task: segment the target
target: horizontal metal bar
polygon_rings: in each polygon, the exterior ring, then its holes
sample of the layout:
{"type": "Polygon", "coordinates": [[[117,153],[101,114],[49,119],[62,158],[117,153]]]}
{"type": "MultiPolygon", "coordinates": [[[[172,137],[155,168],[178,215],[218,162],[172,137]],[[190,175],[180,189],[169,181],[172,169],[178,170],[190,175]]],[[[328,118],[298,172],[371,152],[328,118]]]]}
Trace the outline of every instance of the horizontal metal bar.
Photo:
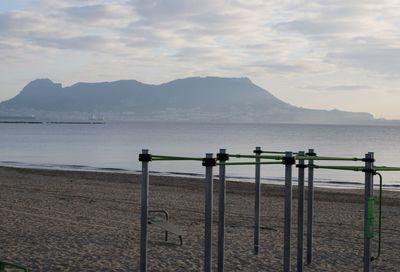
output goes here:
{"type": "Polygon", "coordinates": [[[217,165],[259,165],[263,164],[270,165],[282,164],[282,162],[231,162],[227,163],[217,163],[217,165]]]}
{"type": "Polygon", "coordinates": [[[229,154],[230,157],[239,158],[254,158],[267,159],[282,160],[283,158],[283,156],[268,156],[260,155],[262,156],[256,155],[250,155],[234,154],[229,154]]]}
{"type": "Polygon", "coordinates": [[[360,158],[356,158],[336,157],[330,157],[312,156],[295,156],[295,159],[298,160],[321,160],[338,161],[361,161],[364,160],[360,158]]]}
{"type": "Polygon", "coordinates": [[[362,166],[328,166],[312,165],[308,165],[309,168],[322,169],[340,170],[357,171],[361,171],[365,168],[362,166]]]}
{"type": "Polygon", "coordinates": [[[153,161],[168,160],[187,160],[198,161],[202,161],[203,159],[204,158],[191,157],[187,157],[171,156],[155,155],[151,155],[153,161]]]}
{"type": "MultiPolygon", "coordinates": [[[[270,154],[281,154],[283,155],[287,152],[276,151],[261,151],[261,153],[270,154]]],[[[291,154],[296,155],[300,153],[294,152],[291,154]]]]}
{"type": "Polygon", "coordinates": [[[377,166],[373,167],[374,170],[379,171],[400,171],[400,167],[392,167],[380,166],[377,166]]]}

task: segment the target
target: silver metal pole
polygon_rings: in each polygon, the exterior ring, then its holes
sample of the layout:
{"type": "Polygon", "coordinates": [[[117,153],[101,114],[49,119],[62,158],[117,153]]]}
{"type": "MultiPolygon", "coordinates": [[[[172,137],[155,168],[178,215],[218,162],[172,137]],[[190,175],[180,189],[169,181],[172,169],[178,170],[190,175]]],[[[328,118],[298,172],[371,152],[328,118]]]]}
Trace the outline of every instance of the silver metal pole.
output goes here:
{"type": "MultiPolygon", "coordinates": [[[[306,261],[308,265],[310,265],[312,261],[313,251],[312,247],[313,245],[313,229],[314,213],[313,209],[314,193],[313,182],[314,184],[314,168],[310,166],[314,164],[313,160],[308,160],[308,179],[307,184],[308,182],[307,201],[307,252],[306,261]]],[[[313,148],[308,150],[308,155],[316,155],[313,148]]]]}
{"type": "MultiPolygon", "coordinates": [[[[297,236],[297,272],[302,272],[303,270],[303,237],[304,233],[303,229],[304,219],[304,177],[305,167],[304,160],[299,160],[298,165],[298,213],[297,236]]],[[[305,152],[304,151],[300,151],[298,156],[304,156],[305,152]]]]}
{"type": "Polygon", "coordinates": [[[374,153],[370,152],[365,155],[365,185],[364,208],[364,255],[363,259],[364,263],[364,272],[368,272],[372,271],[372,264],[371,260],[372,254],[372,249],[373,227],[373,219],[374,221],[373,214],[373,167],[374,153]]]}
{"type": "Polygon", "coordinates": [[[284,218],[284,255],[283,272],[290,272],[290,260],[291,254],[290,250],[291,238],[291,221],[292,199],[292,169],[293,161],[292,152],[285,152],[285,156],[284,160],[285,166],[285,195],[284,218]]]}
{"type": "Polygon", "coordinates": [[[259,245],[260,239],[260,209],[261,187],[261,176],[260,174],[261,170],[260,160],[259,156],[261,155],[261,147],[256,147],[254,151],[257,157],[256,156],[255,163],[256,161],[255,168],[255,204],[254,208],[255,212],[255,217],[254,238],[254,250],[255,254],[259,254],[260,244],[259,245]]]}
{"type": "MultiPolygon", "coordinates": [[[[205,173],[205,218],[204,251],[204,272],[212,272],[212,264],[211,260],[212,256],[212,229],[213,195],[213,177],[212,173],[213,165],[209,162],[214,159],[212,157],[212,153],[207,153],[206,158],[203,162],[203,164],[206,168],[205,173]]],[[[215,159],[214,162],[215,165],[215,159]]]]}
{"type": "MultiPolygon", "coordinates": [[[[219,212],[218,214],[219,218],[218,239],[218,272],[224,272],[224,264],[225,236],[225,207],[226,187],[225,177],[226,177],[225,165],[221,164],[219,166],[219,209],[218,207],[219,212]]],[[[218,154],[226,154],[226,149],[220,149],[218,154]]],[[[222,163],[226,161],[225,159],[219,159],[219,162],[222,163]]]]}
{"type": "MultiPolygon", "coordinates": [[[[149,192],[149,179],[148,162],[150,161],[145,158],[139,158],[142,162],[142,169],[141,192],[141,218],[140,241],[140,272],[147,272],[147,256],[148,236],[147,232],[148,218],[148,208],[149,200],[148,202],[149,192]]],[[[141,155],[148,156],[148,149],[143,149],[141,155]]]]}

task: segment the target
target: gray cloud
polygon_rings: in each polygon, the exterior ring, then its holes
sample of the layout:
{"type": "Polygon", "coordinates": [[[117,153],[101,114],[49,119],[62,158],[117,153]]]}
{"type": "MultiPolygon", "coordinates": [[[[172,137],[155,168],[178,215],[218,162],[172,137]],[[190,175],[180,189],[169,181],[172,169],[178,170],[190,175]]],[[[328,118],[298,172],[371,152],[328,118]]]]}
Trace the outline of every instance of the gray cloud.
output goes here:
{"type": "Polygon", "coordinates": [[[309,70],[305,65],[299,64],[292,64],[288,62],[264,61],[257,61],[253,63],[250,66],[262,68],[270,72],[279,73],[295,73],[304,72],[309,70]]]}
{"type": "Polygon", "coordinates": [[[395,48],[382,46],[384,47],[367,46],[359,47],[355,46],[354,48],[350,49],[340,52],[328,54],[328,58],[331,62],[335,62],[341,64],[355,66],[359,67],[365,70],[373,71],[384,74],[397,74],[400,70],[400,47],[395,48]]]}
{"type": "Polygon", "coordinates": [[[69,20],[75,20],[80,22],[93,23],[105,21],[116,20],[121,20],[130,16],[132,17],[132,7],[127,5],[114,5],[94,4],[96,5],[91,5],[77,6],[67,7],[62,10],[69,20]]]}
{"type": "Polygon", "coordinates": [[[368,91],[374,89],[374,87],[366,85],[307,85],[302,88],[304,89],[314,90],[323,91],[344,92],[363,91],[368,91]]]}
{"type": "Polygon", "coordinates": [[[186,48],[181,48],[177,53],[173,55],[173,57],[181,61],[189,61],[190,59],[197,58],[209,58],[215,56],[214,50],[210,48],[198,47],[184,47],[186,48]]]}
{"type": "Polygon", "coordinates": [[[38,18],[35,18],[32,14],[24,12],[8,12],[6,13],[0,13],[0,33],[4,35],[9,35],[11,36],[18,35],[25,32],[41,22],[38,18]]]}
{"type": "Polygon", "coordinates": [[[59,37],[42,37],[32,38],[32,41],[41,46],[46,47],[51,47],[61,49],[87,50],[93,50],[102,49],[109,41],[109,40],[99,36],[80,36],[76,37],[63,38],[59,37]]]}
{"type": "Polygon", "coordinates": [[[106,19],[112,18],[118,15],[114,13],[106,6],[104,5],[86,5],[88,6],[83,6],[69,7],[65,9],[66,14],[71,17],[75,19],[77,19],[81,21],[88,21],[106,19]]]}
{"type": "Polygon", "coordinates": [[[218,1],[205,0],[203,1],[189,0],[185,1],[175,0],[149,0],[145,1],[137,0],[132,0],[131,2],[138,14],[140,16],[144,19],[151,21],[161,21],[165,22],[169,20],[175,21],[208,11],[212,11],[217,5],[218,1]]]}
{"type": "Polygon", "coordinates": [[[357,31],[357,28],[347,22],[333,21],[327,21],[318,19],[316,20],[296,20],[277,24],[273,27],[279,31],[291,31],[296,32],[307,35],[328,35],[346,33],[357,31]]]}

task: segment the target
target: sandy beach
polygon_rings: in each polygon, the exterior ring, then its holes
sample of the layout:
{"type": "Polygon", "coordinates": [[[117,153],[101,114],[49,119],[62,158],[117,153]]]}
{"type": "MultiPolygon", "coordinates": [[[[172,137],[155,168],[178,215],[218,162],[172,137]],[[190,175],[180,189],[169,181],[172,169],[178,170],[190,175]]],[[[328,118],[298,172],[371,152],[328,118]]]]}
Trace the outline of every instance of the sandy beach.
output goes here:
{"type": "MultiPolygon", "coordinates": [[[[139,262],[140,184],[138,175],[90,172],[35,170],[0,167],[0,258],[25,265],[32,271],[137,271],[139,262]]],[[[168,242],[164,242],[164,233],[157,227],[149,224],[149,271],[201,271],[203,259],[204,207],[204,188],[202,179],[150,176],[150,204],[152,208],[163,208],[168,210],[171,222],[181,227],[186,233],[183,239],[184,244],[180,247],[178,237],[171,234],[168,242]]],[[[283,256],[283,187],[268,185],[262,186],[262,209],[261,250],[259,255],[253,255],[254,195],[254,184],[249,183],[227,182],[226,228],[226,271],[281,271],[283,256]]],[[[313,264],[304,267],[304,271],[362,271],[363,235],[363,190],[338,190],[316,188],[315,195],[314,255],[313,264]]],[[[385,191],[383,213],[383,256],[374,262],[375,271],[400,271],[400,193],[385,191]]],[[[293,189],[292,271],[296,270],[296,188],[293,189]]],[[[217,182],[215,182],[214,233],[213,264],[216,269],[217,238],[217,182]]]]}

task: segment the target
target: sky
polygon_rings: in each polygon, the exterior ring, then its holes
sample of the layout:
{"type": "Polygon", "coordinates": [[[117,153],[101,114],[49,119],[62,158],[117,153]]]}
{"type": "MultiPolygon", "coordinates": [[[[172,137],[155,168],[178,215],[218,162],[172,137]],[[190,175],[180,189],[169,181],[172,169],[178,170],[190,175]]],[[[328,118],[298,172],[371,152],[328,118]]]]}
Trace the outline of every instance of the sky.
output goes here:
{"type": "Polygon", "coordinates": [[[372,113],[377,118],[400,119],[400,0],[319,0],[229,0],[70,0],[66,1],[44,0],[0,0],[0,102],[13,97],[29,82],[38,78],[48,78],[65,86],[80,82],[93,82],[132,79],[147,83],[157,84],[180,78],[198,76],[247,77],[279,98],[298,107],[321,109],[337,109],[372,113]]]}

